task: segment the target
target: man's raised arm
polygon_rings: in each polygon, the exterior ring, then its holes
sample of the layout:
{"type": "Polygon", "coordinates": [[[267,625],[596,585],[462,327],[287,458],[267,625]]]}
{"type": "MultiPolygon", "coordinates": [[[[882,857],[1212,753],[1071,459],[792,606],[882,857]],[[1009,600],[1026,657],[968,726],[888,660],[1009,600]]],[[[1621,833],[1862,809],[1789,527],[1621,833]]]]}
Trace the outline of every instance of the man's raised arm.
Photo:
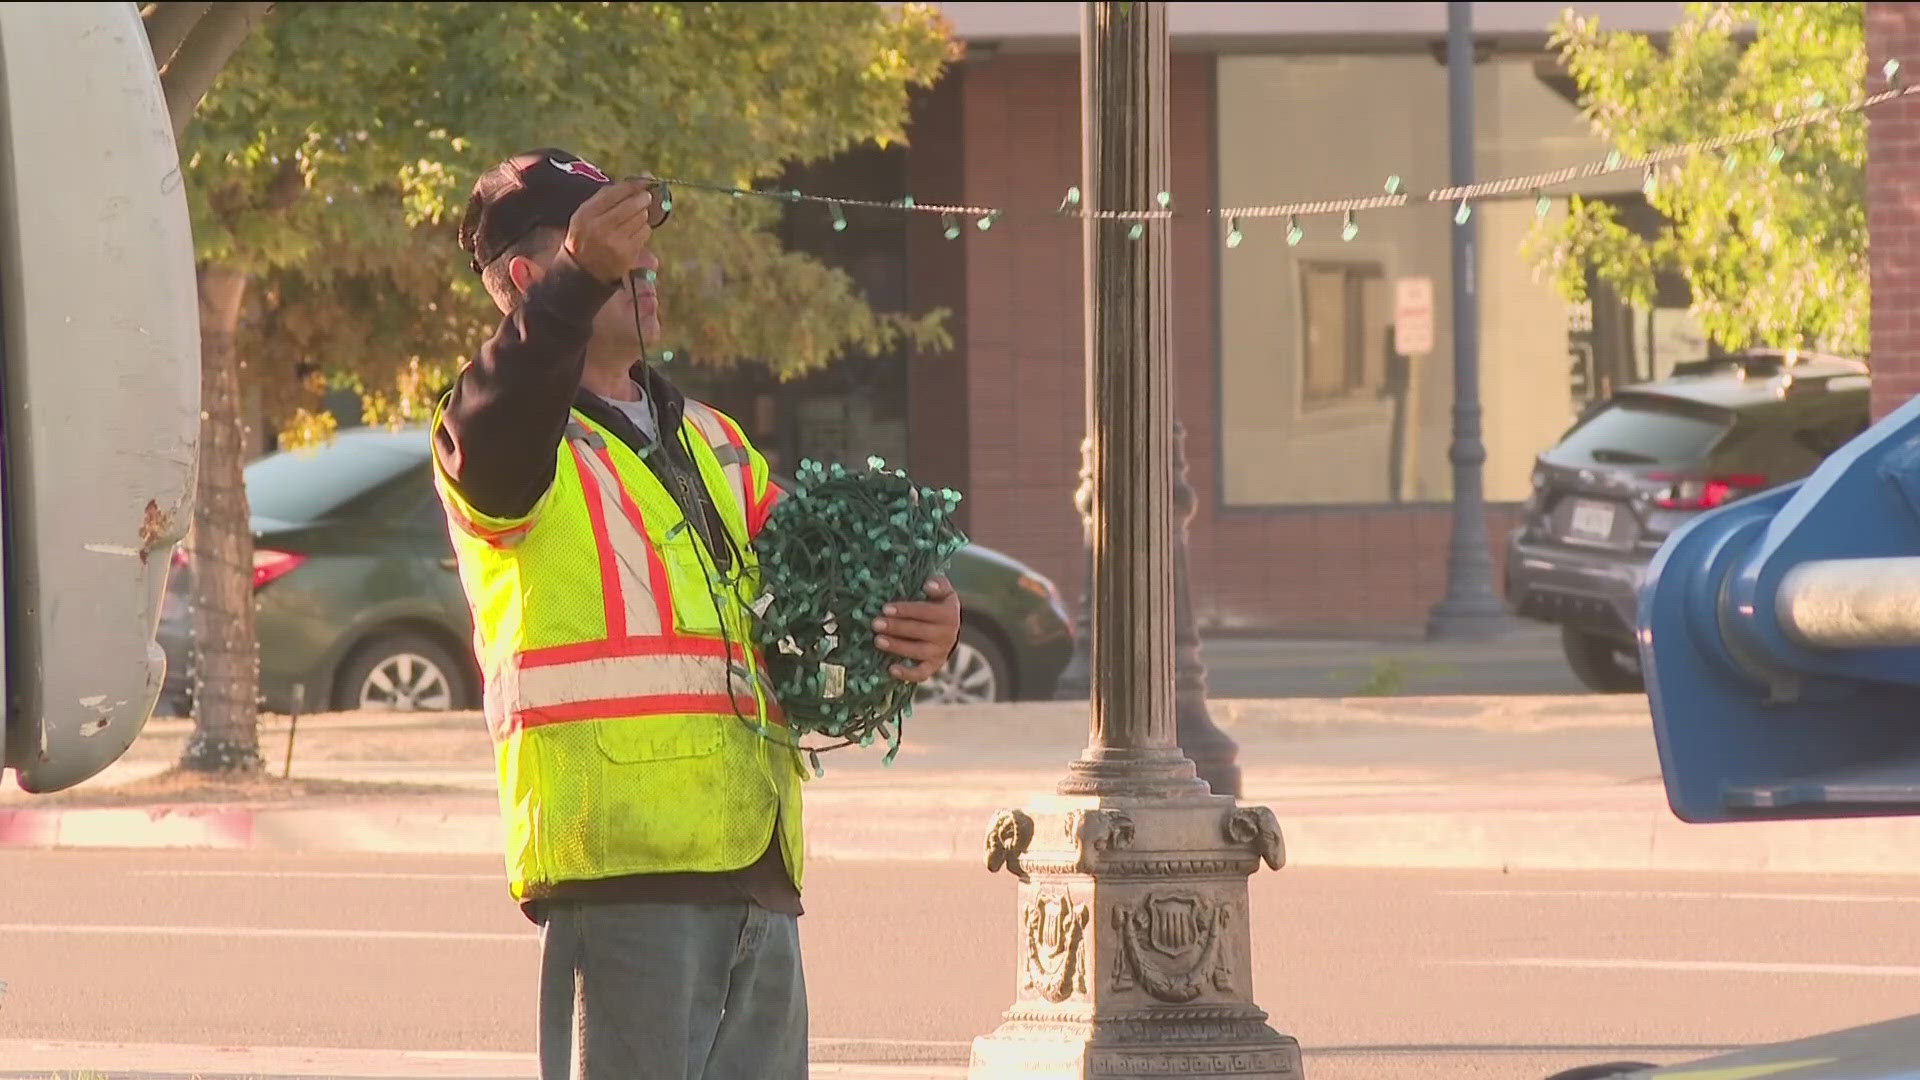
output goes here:
{"type": "Polygon", "coordinates": [[[458,376],[434,433],[434,448],[443,470],[463,499],[480,512],[496,518],[516,518],[531,512],[553,477],[554,461],[579,384],[594,317],[618,287],[583,271],[563,247],[546,272],[458,376]]]}

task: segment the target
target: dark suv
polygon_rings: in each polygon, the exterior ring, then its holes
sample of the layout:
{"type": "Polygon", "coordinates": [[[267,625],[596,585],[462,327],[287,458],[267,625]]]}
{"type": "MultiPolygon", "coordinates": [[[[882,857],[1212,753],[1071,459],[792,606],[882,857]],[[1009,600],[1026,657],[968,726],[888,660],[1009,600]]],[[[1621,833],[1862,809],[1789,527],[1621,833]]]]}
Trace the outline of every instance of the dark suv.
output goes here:
{"type": "Polygon", "coordinates": [[[1581,682],[1597,692],[1635,692],[1642,689],[1635,635],[1637,594],[1648,561],[1674,529],[1694,515],[1763,489],[1802,478],[1869,424],[1867,365],[1833,356],[1757,351],[1679,365],[1667,380],[1625,388],[1587,411],[1555,446],[1538,457],[1522,524],[1511,535],[1505,574],[1506,603],[1521,617],[1559,625],[1568,662],[1581,682]]]}

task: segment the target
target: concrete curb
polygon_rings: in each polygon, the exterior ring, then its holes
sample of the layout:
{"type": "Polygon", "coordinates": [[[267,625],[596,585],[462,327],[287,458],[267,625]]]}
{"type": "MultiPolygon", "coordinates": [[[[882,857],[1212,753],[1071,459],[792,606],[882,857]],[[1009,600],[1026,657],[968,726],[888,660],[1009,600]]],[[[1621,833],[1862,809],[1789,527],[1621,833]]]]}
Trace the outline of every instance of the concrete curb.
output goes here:
{"type": "MultiPolygon", "coordinates": [[[[39,1080],[80,1072],[144,1080],[190,1080],[194,1078],[284,1078],[292,1080],[525,1080],[538,1068],[535,1053],[519,1051],[373,1050],[338,1048],[202,1046],[0,1039],[0,1080],[39,1080]]],[[[965,1066],[951,1063],[965,1054],[964,1044],[945,1046],[942,1062],[839,1060],[850,1051],[870,1050],[876,1040],[811,1039],[812,1077],[870,1078],[877,1080],[927,1080],[965,1076],[965,1066]]]]}
{"type": "MultiPolygon", "coordinates": [[[[1395,808],[1277,807],[1292,867],[1541,869],[1759,873],[1920,874],[1920,819],[1888,818],[1854,820],[1694,825],[1675,820],[1663,805],[1619,798],[1561,809],[1445,806],[1444,797],[1422,810],[1419,799],[1401,798],[1395,808]]],[[[503,834],[497,812],[455,808],[428,809],[387,804],[356,808],[207,807],[93,808],[0,811],[0,848],[163,848],[260,851],[498,856],[503,834]]],[[[986,823],[998,802],[907,808],[878,813],[858,801],[809,807],[809,856],[820,859],[913,862],[983,862],[986,823]]]]}

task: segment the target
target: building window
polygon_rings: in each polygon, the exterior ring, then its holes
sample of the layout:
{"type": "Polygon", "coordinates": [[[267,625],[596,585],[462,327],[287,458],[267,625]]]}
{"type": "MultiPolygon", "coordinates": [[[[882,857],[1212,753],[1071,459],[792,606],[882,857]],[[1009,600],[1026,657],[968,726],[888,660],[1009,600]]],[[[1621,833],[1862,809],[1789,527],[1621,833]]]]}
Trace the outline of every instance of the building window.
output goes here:
{"type": "Polygon", "coordinates": [[[1384,269],[1376,262],[1305,262],[1302,266],[1303,402],[1308,408],[1356,401],[1377,401],[1385,388],[1387,369],[1386,329],[1392,323],[1384,269]]]}
{"type": "MultiPolygon", "coordinates": [[[[1219,277],[1216,469],[1220,502],[1233,508],[1442,503],[1452,495],[1452,207],[1439,204],[1359,213],[1351,236],[1335,214],[1301,214],[1298,235],[1278,223],[1246,221],[1245,242],[1230,251],[1211,237],[1219,277]],[[1401,359],[1391,343],[1396,283],[1423,277],[1433,285],[1433,347],[1423,355],[1401,359]]],[[[1280,199],[1326,199],[1379,189],[1381,178],[1395,174],[1431,184],[1448,173],[1446,68],[1418,55],[1284,54],[1235,50],[1215,59],[1217,196],[1221,206],[1262,206],[1280,199]]],[[[1570,381],[1568,308],[1522,253],[1537,216],[1529,199],[1488,202],[1474,209],[1485,492],[1496,503],[1525,499],[1535,456],[1553,444],[1578,414],[1577,397],[1603,373],[1583,362],[1570,381]]],[[[1477,159],[1489,175],[1523,175],[1606,154],[1575,106],[1544,82],[1530,55],[1497,54],[1476,65],[1477,159]]]]}

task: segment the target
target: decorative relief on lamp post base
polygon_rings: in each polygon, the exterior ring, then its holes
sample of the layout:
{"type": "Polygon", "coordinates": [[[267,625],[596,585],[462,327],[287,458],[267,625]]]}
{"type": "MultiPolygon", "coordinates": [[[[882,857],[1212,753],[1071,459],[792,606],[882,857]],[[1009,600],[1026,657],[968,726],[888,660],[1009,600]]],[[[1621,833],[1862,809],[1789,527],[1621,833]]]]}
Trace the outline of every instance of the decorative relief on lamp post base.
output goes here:
{"type": "Polygon", "coordinates": [[[1054,1003],[1062,1002],[1077,993],[1083,995],[1088,992],[1086,959],[1090,944],[1087,933],[1092,911],[1087,904],[1073,904],[1066,896],[1039,896],[1026,909],[1021,922],[1026,935],[1022,990],[1054,1003]]]}
{"type": "Polygon", "coordinates": [[[998,1029],[973,1044],[971,1079],[1199,1076],[1296,1080],[1303,1075],[1296,1041],[1275,1031],[1253,999],[1248,878],[1264,864],[1277,868],[1285,862],[1278,823],[1265,807],[1241,807],[1226,797],[1205,795],[1160,799],[1057,795],[997,815],[988,831],[990,859],[1020,877],[1015,1000],[998,1029]]]}
{"type": "Polygon", "coordinates": [[[1228,993],[1233,991],[1231,962],[1222,955],[1223,931],[1231,916],[1229,907],[1205,896],[1188,893],[1151,894],[1136,908],[1114,906],[1112,921],[1121,941],[1113,970],[1113,989],[1117,991],[1142,988],[1159,1001],[1184,1004],[1198,998],[1209,988],[1228,993]]]}

